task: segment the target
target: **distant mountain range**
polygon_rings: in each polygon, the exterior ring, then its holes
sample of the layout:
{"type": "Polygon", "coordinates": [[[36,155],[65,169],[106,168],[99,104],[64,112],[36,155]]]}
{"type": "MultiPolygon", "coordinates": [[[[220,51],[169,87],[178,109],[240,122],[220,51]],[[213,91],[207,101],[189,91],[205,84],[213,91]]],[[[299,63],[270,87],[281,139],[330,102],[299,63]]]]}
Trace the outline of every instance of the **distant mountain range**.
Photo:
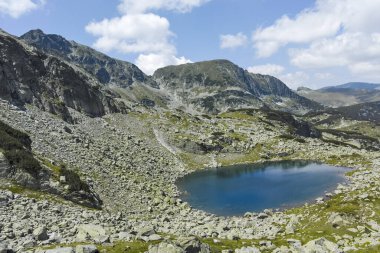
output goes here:
{"type": "Polygon", "coordinates": [[[302,87],[297,90],[297,93],[302,96],[306,97],[310,99],[326,106],[337,108],[338,107],[347,106],[364,103],[380,101],[380,84],[365,83],[359,82],[351,82],[353,83],[341,84],[343,85],[325,87],[317,90],[313,90],[308,88],[302,87]]]}
{"type": "Polygon", "coordinates": [[[337,120],[345,119],[361,121],[369,121],[375,123],[379,125],[380,123],[380,101],[375,102],[371,102],[336,108],[328,108],[324,110],[312,112],[309,113],[308,116],[324,115],[328,114],[331,115],[327,118],[322,120],[319,124],[325,123],[329,123],[333,122],[337,120]]]}
{"type": "Polygon", "coordinates": [[[134,64],[112,58],[91,48],[66,39],[58,35],[48,35],[37,29],[28,32],[20,37],[13,36],[3,31],[0,34],[1,52],[0,98],[8,100],[16,104],[32,103],[43,109],[59,115],[70,121],[69,107],[92,116],[100,116],[110,112],[122,112],[135,103],[141,104],[149,107],[159,107],[169,109],[179,109],[193,113],[219,113],[230,109],[251,108],[267,108],[302,114],[314,109],[322,109],[319,104],[295,93],[279,80],[271,76],[265,75],[253,74],[226,60],[217,60],[167,67],[157,70],[153,76],[146,75],[134,64]]]}
{"type": "Polygon", "coordinates": [[[331,86],[322,88],[323,89],[327,89],[327,90],[332,88],[341,89],[347,89],[366,90],[380,90],[380,84],[369,83],[361,82],[351,82],[344,84],[335,86],[331,86]]]}

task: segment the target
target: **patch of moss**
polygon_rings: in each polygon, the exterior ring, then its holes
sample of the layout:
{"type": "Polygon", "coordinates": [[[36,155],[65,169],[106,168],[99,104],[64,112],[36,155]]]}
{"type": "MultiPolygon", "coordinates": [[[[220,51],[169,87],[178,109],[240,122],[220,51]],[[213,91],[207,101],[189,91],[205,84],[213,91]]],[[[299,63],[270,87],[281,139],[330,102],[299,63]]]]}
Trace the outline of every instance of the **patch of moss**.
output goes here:
{"type": "Polygon", "coordinates": [[[121,241],[119,242],[115,242],[111,245],[99,245],[98,248],[100,252],[115,253],[119,253],[123,252],[130,253],[139,253],[148,251],[149,245],[153,245],[157,243],[158,242],[149,243],[141,241],[125,242],[121,241]]]}
{"type": "Polygon", "coordinates": [[[380,245],[375,245],[377,246],[371,246],[356,250],[350,251],[347,253],[376,253],[380,252],[380,245]]]}
{"type": "Polygon", "coordinates": [[[219,239],[216,241],[213,240],[215,239],[209,238],[205,239],[203,239],[202,242],[207,244],[210,246],[211,252],[212,253],[219,253],[223,251],[221,250],[233,250],[244,247],[245,246],[249,246],[253,245],[253,241],[251,240],[235,240],[219,239]]]}

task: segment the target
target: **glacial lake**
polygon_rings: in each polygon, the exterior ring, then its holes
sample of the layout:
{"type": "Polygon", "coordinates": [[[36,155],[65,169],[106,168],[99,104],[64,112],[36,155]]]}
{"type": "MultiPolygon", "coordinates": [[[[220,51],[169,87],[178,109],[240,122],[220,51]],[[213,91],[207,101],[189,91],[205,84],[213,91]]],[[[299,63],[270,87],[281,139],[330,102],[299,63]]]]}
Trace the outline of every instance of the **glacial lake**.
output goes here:
{"type": "Polygon", "coordinates": [[[270,208],[274,209],[278,208],[282,209],[303,204],[310,201],[314,201],[318,197],[323,197],[326,192],[331,191],[336,188],[338,183],[345,182],[344,173],[350,170],[346,168],[338,167],[308,161],[282,161],[278,162],[268,162],[259,164],[237,165],[219,168],[215,168],[198,171],[185,176],[177,181],[177,185],[182,194],[181,198],[188,203],[194,208],[206,211],[213,214],[225,216],[242,215],[247,212],[259,212],[265,209],[270,208]]]}

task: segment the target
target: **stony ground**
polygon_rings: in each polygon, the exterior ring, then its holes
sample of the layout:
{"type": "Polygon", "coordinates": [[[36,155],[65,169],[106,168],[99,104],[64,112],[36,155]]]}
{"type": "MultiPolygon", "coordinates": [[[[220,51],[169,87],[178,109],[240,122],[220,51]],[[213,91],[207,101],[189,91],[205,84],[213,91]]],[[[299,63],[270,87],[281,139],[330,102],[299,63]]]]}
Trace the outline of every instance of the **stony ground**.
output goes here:
{"type": "Polygon", "coordinates": [[[51,194],[24,189],[2,179],[0,186],[0,251],[7,248],[17,252],[95,252],[95,248],[108,252],[234,252],[346,252],[363,248],[375,252],[380,241],[380,153],[310,138],[289,138],[286,126],[278,122],[266,120],[263,114],[251,116],[238,113],[226,113],[217,117],[193,116],[177,112],[150,111],[137,107],[129,115],[113,114],[100,118],[89,118],[72,111],[78,124],[71,125],[50,114],[30,106],[25,112],[2,101],[0,107],[0,119],[14,127],[28,133],[33,141],[33,151],[37,157],[47,159],[53,163],[63,163],[70,169],[78,171],[81,177],[93,187],[104,203],[102,211],[85,208],[59,198],[51,194]],[[310,159],[337,165],[347,166],[357,169],[347,175],[349,182],[338,186],[335,191],[319,198],[317,202],[285,211],[266,210],[261,213],[248,213],[243,217],[220,217],[197,210],[182,202],[174,181],[193,170],[206,167],[282,159],[310,159]],[[53,245],[67,245],[66,249],[50,250],[43,247],[53,245]],[[86,248],[79,245],[94,244],[86,248]]]}

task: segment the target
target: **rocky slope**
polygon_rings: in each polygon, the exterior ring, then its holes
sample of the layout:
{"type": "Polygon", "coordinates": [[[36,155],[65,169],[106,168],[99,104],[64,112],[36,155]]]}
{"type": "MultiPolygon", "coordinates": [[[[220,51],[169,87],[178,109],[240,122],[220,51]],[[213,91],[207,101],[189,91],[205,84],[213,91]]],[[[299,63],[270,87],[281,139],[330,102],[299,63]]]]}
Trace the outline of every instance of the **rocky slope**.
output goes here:
{"type": "Polygon", "coordinates": [[[51,34],[46,34],[38,29],[36,30],[31,30],[20,37],[22,40],[30,45],[34,46],[45,53],[55,56],[74,64],[84,69],[98,80],[101,84],[109,86],[114,86],[126,88],[136,82],[145,83],[154,86],[154,82],[139,69],[138,67],[131,63],[114,59],[91,48],[80,44],[74,41],[70,41],[59,35],[51,34]]]}
{"type": "Polygon", "coordinates": [[[160,88],[166,90],[173,98],[175,107],[183,108],[189,110],[197,110],[209,113],[217,113],[225,111],[229,109],[248,108],[255,108],[268,107],[293,112],[304,112],[321,107],[316,103],[311,101],[296,94],[292,91],[283,83],[274,77],[256,74],[252,74],[232,63],[226,60],[209,61],[166,67],[156,71],[153,76],[154,80],[159,84],[160,88]]]}
{"type": "Polygon", "coordinates": [[[0,121],[0,179],[4,178],[11,181],[21,188],[25,187],[25,189],[37,190],[60,196],[75,203],[94,208],[100,208],[102,203],[97,194],[93,192],[90,186],[82,181],[78,174],[62,165],[54,165],[43,158],[38,159],[33,154],[31,149],[32,141],[28,135],[11,127],[0,121]]]}
{"type": "Polygon", "coordinates": [[[309,113],[310,116],[324,115],[330,115],[326,118],[320,123],[330,123],[339,119],[347,119],[361,121],[367,121],[372,122],[376,124],[380,124],[380,101],[372,102],[359,104],[348,106],[336,108],[330,108],[325,110],[317,111],[309,113]]]}
{"type": "Polygon", "coordinates": [[[2,101],[0,105],[2,120],[13,127],[30,133],[33,153],[47,157],[55,163],[60,160],[69,167],[75,167],[104,201],[102,211],[89,210],[40,195],[31,195],[15,189],[11,182],[2,182],[0,194],[0,244],[19,252],[74,252],[73,246],[53,251],[37,250],[47,244],[75,243],[84,245],[95,244],[108,252],[168,252],[174,248],[176,252],[220,252],[224,250],[272,252],[301,251],[308,252],[336,252],[376,245],[380,220],[370,214],[377,211],[379,179],[378,167],[380,163],[377,152],[324,141],[320,139],[297,136],[289,137],[292,120],[280,120],[274,115],[258,110],[254,113],[247,111],[226,112],[217,116],[195,116],[181,112],[165,112],[145,111],[144,107],[135,107],[128,115],[118,114],[109,114],[101,118],[90,118],[70,109],[79,124],[71,125],[31,105],[24,112],[2,101]],[[354,167],[360,169],[350,176],[350,183],[341,185],[332,193],[321,197],[316,203],[285,211],[266,210],[261,213],[248,213],[243,217],[220,217],[194,209],[180,199],[174,182],[180,177],[196,168],[202,168],[210,166],[292,159],[309,159],[311,158],[328,163],[354,167]],[[207,149],[199,153],[181,146],[172,146],[173,140],[191,141],[223,146],[223,150],[207,149]],[[28,210],[27,216],[19,210],[28,210]],[[191,251],[189,244],[198,250],[191,251]]]}
{"type": "Polygon", "coordinates": [[[90,76],[82,71],[55,57],[40,52],[29,47],[11,35],[1,32],[0,35],[0,88],[0,97],[7,100],[16,105],[23,106],[26,104],[33,104],[46,111],[59,115],[66,120],[72,122],[73,120],[68,111],[68,107],[94,117],[103,115],[110,112],[118,112],[125,111],[123,104],[116,101],[111,96],[100,90],[99,83],[90,76]]]}

